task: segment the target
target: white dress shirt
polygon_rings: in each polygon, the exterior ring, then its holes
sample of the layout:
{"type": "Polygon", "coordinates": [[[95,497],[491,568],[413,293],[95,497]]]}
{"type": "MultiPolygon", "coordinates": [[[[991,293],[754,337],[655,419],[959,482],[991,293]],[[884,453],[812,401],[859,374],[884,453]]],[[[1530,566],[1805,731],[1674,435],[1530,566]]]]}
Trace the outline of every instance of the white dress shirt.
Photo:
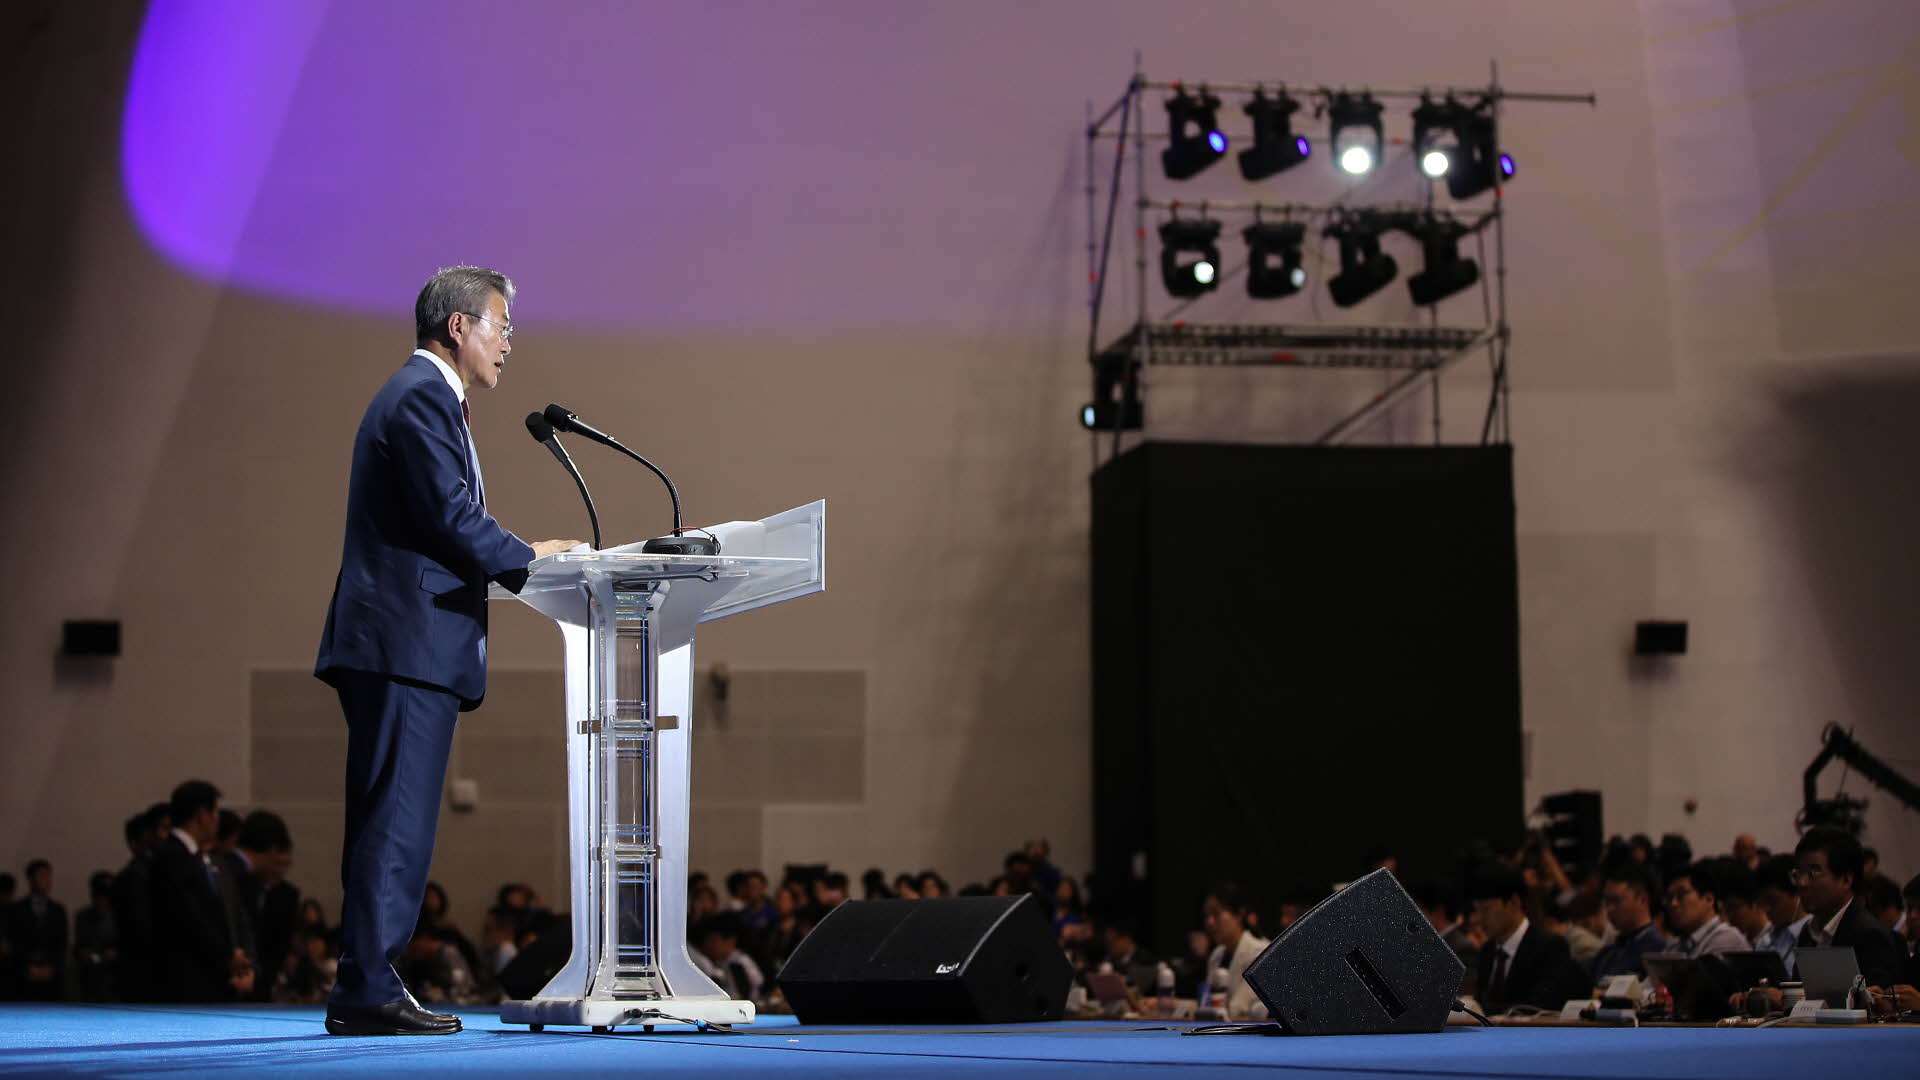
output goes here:
{"type": "Polygon", "coordinates": [[[1751,951],[1752,943],[1735,927],[1716,915],[1691,932],[1680,934],[1673,943],[1669,951],[1690,959],[1708,955],[1717,955],[1725,953],[1751,951]]]}

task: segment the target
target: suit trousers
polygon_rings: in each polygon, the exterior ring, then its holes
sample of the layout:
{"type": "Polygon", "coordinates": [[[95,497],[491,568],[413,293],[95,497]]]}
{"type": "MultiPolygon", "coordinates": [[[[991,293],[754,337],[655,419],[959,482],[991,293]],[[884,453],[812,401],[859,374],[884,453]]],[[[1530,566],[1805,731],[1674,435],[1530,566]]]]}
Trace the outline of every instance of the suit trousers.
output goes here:
{"type": "Polygon", "coordinates": [[[426,685],[365,672],[338,671],[333,679],[349,729],[342,873],[341,954],[330,1004],[377,1007],[410,997],[393,964],[412,938],[429,873],[447,765],[460,702],[456,695],[426,685]]]}

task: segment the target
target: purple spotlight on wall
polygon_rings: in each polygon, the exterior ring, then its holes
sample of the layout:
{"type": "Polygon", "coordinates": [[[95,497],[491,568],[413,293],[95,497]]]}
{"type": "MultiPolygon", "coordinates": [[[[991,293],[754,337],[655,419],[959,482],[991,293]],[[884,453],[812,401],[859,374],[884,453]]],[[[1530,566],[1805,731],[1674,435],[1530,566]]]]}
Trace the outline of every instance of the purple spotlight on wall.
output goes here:
{"type": "Polygon", "coordinates": [[[1218,130],[1209,132],[1207,139],[1210,148],[1217,154],[1223,154],[1227,148],[1227,138],[1218,130]]]}
{"type": "Polygon", "coordinates": [[[1308,139],[1303,136],[1296,137],[1296,147],[1301,158],[1307,158],[1310,154],[1310,143],[1308,139]]]}
{"type": "Polygon", "coordinates": [[[1515,161],[1511,155],[1503,153],[1498,158],[1500,172],[1503,177],[1511,177],[1515,175],[1516,169],[1515,161]]]}

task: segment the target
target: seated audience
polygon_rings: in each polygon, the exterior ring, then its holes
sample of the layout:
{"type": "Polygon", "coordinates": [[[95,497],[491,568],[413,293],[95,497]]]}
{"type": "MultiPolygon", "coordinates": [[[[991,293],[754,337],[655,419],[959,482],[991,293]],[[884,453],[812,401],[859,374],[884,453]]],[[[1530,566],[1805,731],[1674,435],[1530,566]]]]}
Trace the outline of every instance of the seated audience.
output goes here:
{"type": "Polygon", "coordinates": [[[1896,935],[1903,933],[1904,908],[1900,886],[1891,879],[1883,875],[1868,877],[1861,897],[1868,912],[1883,926],[1896,935]]]}
{"type": "Polygon", "coordinates": [[[483,929],[483,939],[481,949],[481,967],[477,973],[483,981],[489,982],[518,955],[518,941],[524,911],[506,906],[496,906],[488,911],[483,929]]]}
{"type": "Polygon", "coordinates": [[[1887,988],[1899,984],[1905,966],[1902,947],[1855,897],[1855,885],[1862,880],[1862,851],[1858,839],[1847,832],[1828,827],[1817,827],[1805,833],[1794,851],[1798,864],[1794,875],[1802,904],[1812,917],[1800,934],[1796,947],[1853,947],[1862,974],[1869,986],[1887,988]]]}
{"type": "Polygon", "coordinates": [[[1743,833],[1735,838],[1730,857],[1750,871],[1757,871],[1760,863],[1759,846],[1755,836],[1743,833]]]}
{"type": "Polygon", "coordinates": [[[766,969],[777,975],[799,943],[811,929],[812,924],[807,915],[808,906],[804,887],[797,882],[790,881],[783,884],[774,897],[776,917],[761,935],[760,944],[761,955],[767,962],[766,969]]]}
{"type": "Polygon", "coordinates": [[[920,899],[918,880],[912,875],[907,873],[900,873],[894,878],[892,887],[895,897],[903,899],[920,899]]]}
{"type": "Polygon", "coordinates": [[[1722,917],[1743,936],[1745,944],[1742,951],[1767,948],[1757,942],[1772,940],[1772,926],[1767,907],[1759,901],[1759,876],[1737,860],[1723,860],[1718,871],[1722,917]]]}
{"type": "Polygon", "coordinates": [[[1110,966],[1113,973],[1120,975],[1135,992],[1142,995],[1152,994],[1159,960],[1153,953],[1139,945],[1137,924],[1132,918],[1117,918],[1108,921],[1103,932],[1106,958],[1104,962],[1110,966]]]}
{"type": "Polygon", "coordinates": [[[1573,961],[1566,940],[1532,923],[1525,912],[1529,889],[1521,872],[1502,865],[1489,865],[1475,875],[1468,894],[1477,920],[1486,935],[1476,979],[1480,1002],[1488,1013],[1503,1012],[1517,1004],[1557,1010],[1568,1000],[1590,997],[1591,985],[1587,975],[1573,961]]]}
{"type": "Polygon", "coordinates": [[[1083,900],[1078,883],[1073,878],[1061,875],[1055,888],[1054,916],[1052,927],[1055,935],[1064,945],[1076,942],[1082,942],[1090,938],[1090,928],[1086,918],[1083,900]]]}
{"type": "Polygon", "coordinates": [[[1266,1018],[1266,1009],[1244,978],[1245,969],[1269,944],[1268,939],[1257,936],[1250,927],[1253,904],[1239,887],[1231,883],[1221,883],[1210,889],[1202,904],[1203,924],[1213,945],[1204,967],[1207,979],[1215,969],[1225,968],[1228,993],[1225,1014],[1228,1020],[1254,1020],[1266,1018]]]}
{"type": "Polygon", "coordinates": [[[920,897],[928,899],[938,899],[952,897],[952,891],[945,879],[933,870],[923,870],[918,877],[918,889],[920,897]]]}
{"type": "Polygon", "coordinates": [[[1767,912],[1768,928],[1753,939],[1754,949],[1770,949],[1781,955],[1789,972],[1795,971],[1794,946],[1798,936],[1811,917],[1802,910],[1794,877],[1797,862],[1791,855],[1776,855],[1764,860],[1756,874],[1757,902],[1767,912]]]}
{"type": "Polygon", "coordinates": [[[1429,923],[1455,953],[1471,975],[1477,968],[1479,948],[1461,917],[1457,900],[1442,887],[1439,882],[1431,879],[1415,879],[1407,884],[1408,892],[1429,923]]]}
{"type": "Polygon", "coordinates": [[[695,964],[727,994],[734,999],[763,1003],[767,991],[766,980],[759,966],[750,955],[739,948],[745,926],[737,913],[722,912],[711,916],[696,926],[692,935],[694,947],[691,954],[695,964]]]}
{"type": "Polygon", "coordinates": [[[1727,922],[1720,912],[1722,868],[1718,860],[1704,859],[1687,867],[1675,868],[1669,873],[1666,894],[1668,929],[1675,936],[1667,951],[1689,959],[1731,952],[1750,951],[1751,944],[1742,932],[1727,922]]]}
{"type": "Polygon", "coordinates": [[[452,948],[458,953],[461,964],[469,974],[469,982],[481,967],[479,952],[468,937],[452,923],[449,914],[449,902],[444,887],[437,882],[429,881],[423,892],[422,903],[416,926],[416,933],[424,931],[441,943],[452,948]]]}
{"type": "Polygon", "coordinates": [[[1561,933],[1568,941],[1570,952],[1575,962],[1583,971],[1591,969],[1605,941],[1607,926],[1600,896],[1590,892],[1581,891],[1576,893],[1560,912],[1564,925],[1561,933]]]}
{"type": "Polygon", "coordinates": [[[275,1002],[290,1004],[325,1004],[337,975],[338,962],[329,937],[323,930],[316,930],[313,923],[294,933],[292,951],[285,959],[271,996],[275,1002]]]}
{"type": "Polygon", "coordinates": [[[1614,940],[1596,954],[1591,970],[1592,980],[1595,984],[1612,977],[1622,975],[1646,976],[1644,955],[1668,950],[1668,941],[1653,921],[1653,885],[1646,864],[1637,858],[1611,863],[1603,873],[1602,907],[1614,932],[1614,940]]]}
{"type": "Polygon", "coordinates": [[[725,885],[729,894],[728,909],[739,914],[748,929],[756,933],[764,930],[777,918],[777,909],[768,894],[768,882],[765,874],[757,870],[739,870],[728,875],[725,885]]]}

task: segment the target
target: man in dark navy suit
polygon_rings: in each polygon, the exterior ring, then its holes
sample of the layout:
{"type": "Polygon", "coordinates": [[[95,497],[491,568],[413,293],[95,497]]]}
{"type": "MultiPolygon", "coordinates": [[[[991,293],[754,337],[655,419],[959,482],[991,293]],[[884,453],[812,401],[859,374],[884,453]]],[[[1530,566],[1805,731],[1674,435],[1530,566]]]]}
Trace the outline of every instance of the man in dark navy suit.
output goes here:
{"type": "Polygon", "coordinates": [[[373,397],[354,442],[342,561],[314,673],[337,690],[348,725],[341,958],[325,1026],[340,1035],[447,1034],[460,1030],[459,1018],[422,1010],[392,966],[412,936],[428,875],[447,761],[457,713],[478,707],[486,689],[486,585],[493,580],[516,592],[526,583],[529,562],[574,546],[578,541],[552,540],[529,545],[499,525],[485,508],[485,487],[470,432],[466,395],[472,388],[496,386],[510,350],[512,282],[496,271],[466,266],[442,269],[423,287],[415,305],[417,349],[373,397]]]}

